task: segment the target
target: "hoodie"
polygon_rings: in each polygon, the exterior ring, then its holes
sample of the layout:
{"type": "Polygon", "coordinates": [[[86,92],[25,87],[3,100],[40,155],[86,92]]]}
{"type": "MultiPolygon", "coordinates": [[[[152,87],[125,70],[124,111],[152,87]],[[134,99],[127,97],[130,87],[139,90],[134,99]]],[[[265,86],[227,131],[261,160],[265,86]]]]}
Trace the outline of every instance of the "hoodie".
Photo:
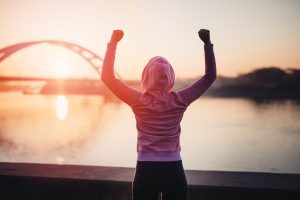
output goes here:
{"type": "Polygon", "coordinates": [[[216,78],[216,67],[212,44],[205,44],[204,48],[205,52],[205,75],[188,87],[176,92],[173,89],[175,78],[174,70],[169,62],[165,58],[158,56],[151,58],[145,67],[142,76],[143,92],[138,91],[131,88],[114,76],[114,62],[115,58],[116,44],[109,43],[107,49],[102,68],[102,80],[107,86],[117,97],[130,106],[135,115],[137,132],[137,149],[139,161],[176,161],[181,160],[180,151],[180,140],[181,128],[180,123],[187,108],[192,102],[200,97],[210,86],[216,78]]]}

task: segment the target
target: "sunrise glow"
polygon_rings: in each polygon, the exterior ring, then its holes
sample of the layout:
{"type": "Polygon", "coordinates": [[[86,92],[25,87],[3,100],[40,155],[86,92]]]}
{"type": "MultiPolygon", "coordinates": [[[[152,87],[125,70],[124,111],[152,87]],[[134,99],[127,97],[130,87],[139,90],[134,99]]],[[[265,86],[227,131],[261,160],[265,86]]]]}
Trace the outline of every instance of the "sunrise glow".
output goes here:
{"type": "MultiPolygon", "coordinates": [[[[151,57],[159,55],[167,58],[173,66],[177,78],[184,78],[197,77],[204,73],[203,45],[199,39],[197,33],[200,28],[206,28],[211,30],[211,39],[214,45],[218,69],[218,75],[234,76],[244,72],[248,72],[259,67],[270,66],[277,66],[283,68],[300,68],[299,56],[300,48],[299,38],[300,28],[298,20],[300,16],[300,1],[257,0],[249,1],[228,0],[224,1],[199,0],[177,1],[172,0],[160,1],[133,0],[99,1],[84,0],[72,1],[45,0],[41,1],[31,0],[22,1],[14,0],[2,0],[0,4],[1,17],[0,21],[1,33],[0,47],[4,47],[21,42],[50,39],[72,42],[91,50],[103,58],[105,53],[107,43],[113,29],[123,29],[125,34],[123,39],[118,47],[115,65],[116,71],[125,79],[140,79],[143,68],[151,57]]],[[[73,71],[77,70],[79,74],[85,72],[85,68],[74,68],[60,58],[54,61],[53,75],[64,78],[71,66],[73,71]]]]}

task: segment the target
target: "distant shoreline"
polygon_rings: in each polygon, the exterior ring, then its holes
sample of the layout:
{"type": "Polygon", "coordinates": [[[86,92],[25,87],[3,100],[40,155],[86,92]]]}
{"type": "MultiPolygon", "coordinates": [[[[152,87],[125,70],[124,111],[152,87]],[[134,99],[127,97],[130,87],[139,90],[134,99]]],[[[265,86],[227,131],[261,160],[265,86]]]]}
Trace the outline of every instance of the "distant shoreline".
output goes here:
{"type": "Polygon", "coordinates": [[[255,91],[239,90],[238,91],[227,89],[212,89],[208,91],[203,95],[208,96],[222,98],[233,98],[238,97],[242,98],[261,99],[295,99],[300,100],[300,93],[297,91],[262,91],[264,90],[259,91],[255,91]]]}
{"type": "MultiPolygon", "coordinates": [[[[283,70],[277,67],[266,67],[257,69],[249,73],[240,75],[237,77],[233,78],[218,76],[216,81],[212,85],[204,94],[206,96],[225,98],[232,97],[253,98],[276,99],[300,99],[300,69],[295,69],[283,70]]],[[[0,92],[18,91],[27,94],[59,95],[67,94],[68,95],[103,95],[112,99],[115,99],[114,95],[110,92],[108,90],[100,80],[94,79],[57,79],[33,80],[27,80],[26,77],[20,77],[21,81],[4,81],[0,82],[0,92]]],[[[178,79],[175,83],[174,90],[177,91],[190,85],[194,82],[198,80],[198,78],[192,79],[178,79]]],[[[142,91],[141,82],[137,80],[122,80],[128,85],[138,90],[142,91]]]]}

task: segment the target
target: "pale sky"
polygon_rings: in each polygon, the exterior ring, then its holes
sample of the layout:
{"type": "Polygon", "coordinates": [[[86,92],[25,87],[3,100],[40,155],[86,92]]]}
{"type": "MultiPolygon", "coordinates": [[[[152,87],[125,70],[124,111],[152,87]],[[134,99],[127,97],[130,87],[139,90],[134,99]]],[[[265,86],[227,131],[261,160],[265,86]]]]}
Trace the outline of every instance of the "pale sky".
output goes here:
{"type": "Polygon", "coordinates": [[[197,34],[200,28],[211,29],[211,39],[214,44],[218,71],[219,75],[233,76],[262,66],[278,66],[284,68],[300,68],[300,0],[225,0],[221,1],[211,0],[106,0],[0,0],[0,48],[20,42],[45,39],[57,39],[75,43],[85,47],[104,57],[106,46],[113,29],[123,29],[125,33],[124,37],[119,45],[116,60],[116,69],[121,76],[126,79],[139,79],[144,66],[151,57],[158,55],[166,57],[173,66],[177,77],[195,77],[204,73],[204,65],[203,46],[197,34]]]}

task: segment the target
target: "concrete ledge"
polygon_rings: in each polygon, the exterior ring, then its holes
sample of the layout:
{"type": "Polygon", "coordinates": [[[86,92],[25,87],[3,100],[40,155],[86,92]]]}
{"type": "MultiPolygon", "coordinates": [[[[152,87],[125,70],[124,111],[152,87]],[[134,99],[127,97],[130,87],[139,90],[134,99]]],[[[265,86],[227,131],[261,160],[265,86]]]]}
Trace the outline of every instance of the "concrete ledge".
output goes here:
{"type": "MultiPolygon", "coordinates": [[[[127,200],[131,199],[131,183],[134,173],[134,168],[107,167],[68,165],[37,164],[21,163],[0,163],[0,199],[73,199],[84,200],[88,199],[119,200],[127,200]]],[[[255,172],[235,172],[213,171],[202,171],[186,170],[186,174],[189,186],[189,200],[200,199],[295,199],[300,200],[300,174],[257,173],[255,172]]]]}

